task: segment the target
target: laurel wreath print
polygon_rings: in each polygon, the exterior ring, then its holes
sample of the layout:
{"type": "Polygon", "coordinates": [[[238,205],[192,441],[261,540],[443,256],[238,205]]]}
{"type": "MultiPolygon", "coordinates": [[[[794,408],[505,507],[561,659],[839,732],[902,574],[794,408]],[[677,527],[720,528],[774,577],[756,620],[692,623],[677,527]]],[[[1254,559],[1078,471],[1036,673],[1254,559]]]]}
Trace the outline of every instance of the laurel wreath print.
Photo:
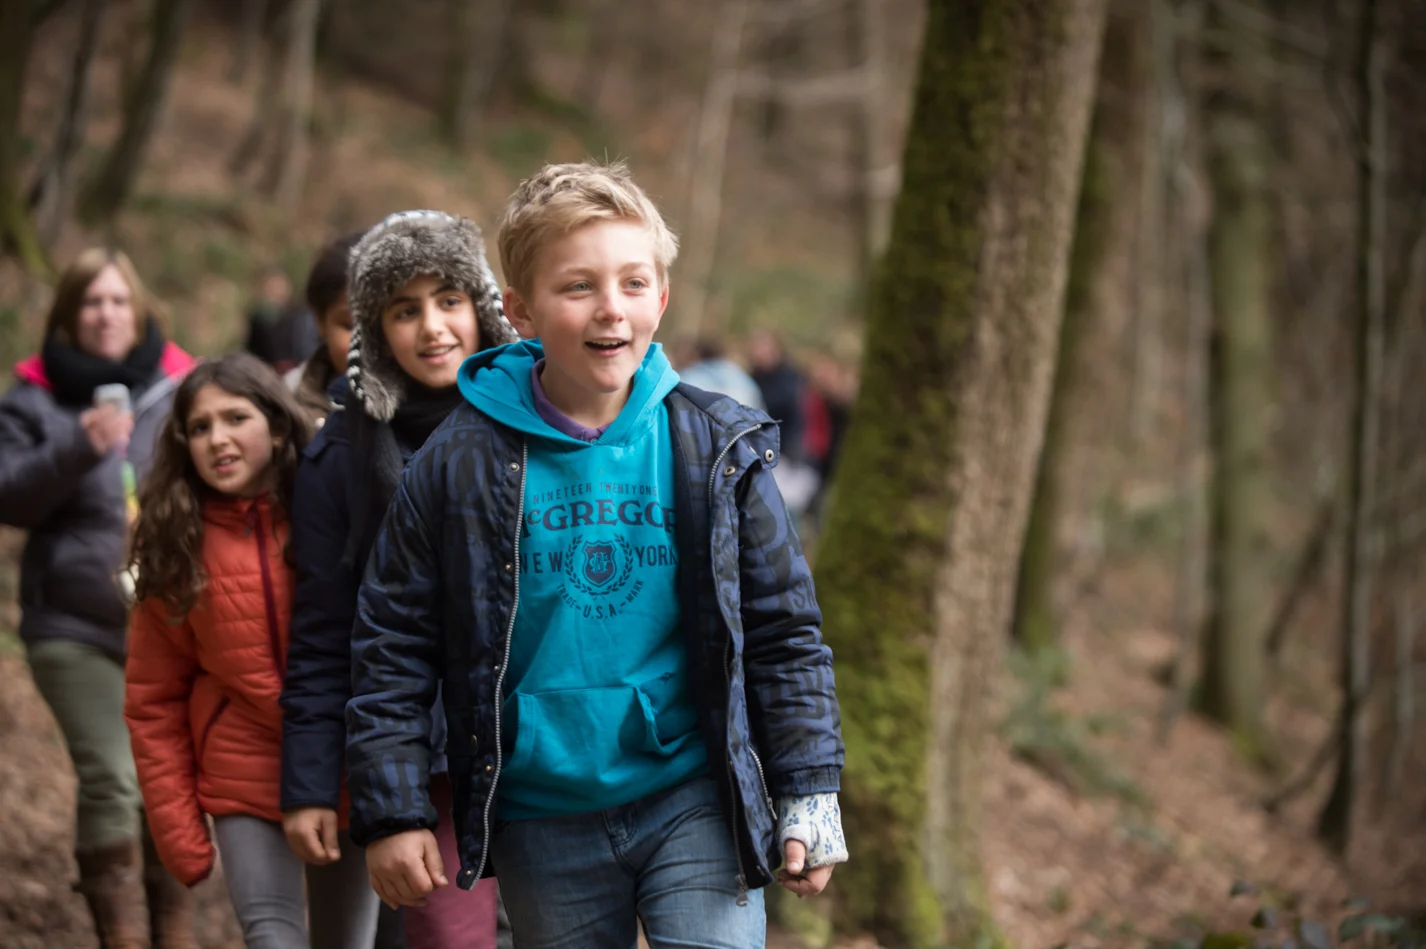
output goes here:
{"type": "Polygon", "coordinates": [[[602,596],[616,593],[626,585],[632,573],[634,562],[634,553],[631,545],[625,538],[614,536],[610,542],[617,546],[622,557],[623,565],[616,580],[602,589],[589,584],[582,575],[583,563],[578,556],[584,544],[584,535],[578,535],[573,538],[565,558],[565,573],[567,581],[577,589],[589,596],[602,596]]]}

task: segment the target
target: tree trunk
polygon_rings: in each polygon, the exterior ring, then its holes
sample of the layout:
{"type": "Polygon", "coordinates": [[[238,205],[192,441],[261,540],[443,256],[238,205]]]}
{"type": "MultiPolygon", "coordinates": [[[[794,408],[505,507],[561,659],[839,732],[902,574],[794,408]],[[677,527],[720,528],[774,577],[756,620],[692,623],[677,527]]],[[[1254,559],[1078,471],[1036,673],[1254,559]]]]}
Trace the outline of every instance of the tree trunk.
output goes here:
{"type": "Polygon", "coordinates": [[[496,0],[483,4],[476,0],[448,0],[451,23],[451,45],[447,66],[446,90],[441,105],[439,120],[441,135],[453,149],[462,149],[473,139],[499,67],[506,26],[513,14],[514,0],[496,0]]]}
{"type": "Polygon", "coordinates": [[[111,219],[128,199],[149,142],[163,108],[186,17],[192,0],[157,0],[151,25],[152,39],[148,56],[133,93],[125,103],[123,128],[117,141],[109,153],[84,202],[83,215],[90,223],[111,219]]]}
{"type": "Polygon", "coordinates": [[[262,70],[252,115],[243,136],[229,161],[229,171],[236,176],[240,176],[249,168],[262,152],[264,143],[269,137],[268,133],[278,106],[278,100],[283,78],[283,58],[275,48],[268,50],[263,58],[262,70]]]}
{"type": "Polygon", "coordinates": [[[1353,804],[1361,776],[1366,745],[1362,716],[1369,680],[1372,579],[1369,544],[1376,477],[1380,392],[1383,357],[1385,302],[1383,266],[1386,204],[1386,124],[1381,41],[1378,32],[1378,0],[1363,0],[1357,66],[1358,116],[1365,140],[1357,142],[1359,186],[1357,268],[1359,307],[1356,340],[1356,370],[1352,397],[1351,458],[1347,473],[1347,539],[1343,570],[1341,683],[1343,698],[1339,727],[1339,763],[1330,795],[1319,817],[1317,836],[1341,855],[1349,842],[1353,804]]]}
{"type": "Polygon", "coordinates": [[[866,294],[877,257],[885,243],[885,204],[878,183],[882,149],[881,112],[883,53],[882,25],[884,13],[873,0],[855,0],[844,14],[849,69],[862,71],[865,78],[865,91],[849,100],[848,111],[851,144],[851,218],[856,229],[858,260],[854,298],[854,313],[865,314],[866,294]]]}
{"type": "Polygon", "coordinates": [[[1181,382],[1184,422],[1176,459],[1182,521],[1175,586],[1174,619],[1176,649],[1169,681],[1169,695],[1158,724],[1158,738],[1165,743],[1191,697],[1193,658],[1200,649],[1206,611],[1209,537],[1205,471],[1210,439],[1209,369],[1213,319],[1212,272],[1208,233],[1208,207],[1201,108],[1197,107],[1200,78],[1192,68],[1201,39],[1204,2],[1197,0],[1174,7],[1167,0],[1151,0],[1150,14],[1155,45],[1161,113],[1158,134],[1158,194],[1148,202],[1164,215],[1155,226],[1144,220],[1159,237],[1156,252],[1161,286],[1140,297],[1153,300],[1161,313],[1173,293],[1181,293],[1185,312],[1184,350],[1181,382]]]}
{"type": "Polygon", "coordinates": [[[1021,556],[1016,594],[1013,634],[1024,650],[1034,653],[1055,647],[1057,640],[1057,618],[1053,599],[1061,490],[1060,477],[1065,458],[1065,428],[1069,420],[1075,372],[1094,270],[1103,248],[1104,229],[1109,208],[1109,184],[1103,163],[1103,124],[1095,121],[1085,159],[1066,294],[1065,309],[1056,358],[1050,406],[1035,478],[1034,495],[1021,556]]]}
{"type": "Polygon", "coordinates": [[[49,273],[49,265],[25,208],[20,189],[21,118],[21,101],[31,37],[31,11],[28,3],[11,2],[0,4],[0,252],[14,255],[29,272],[42,275],[49,273]]]}
{"type": "Polygon", "coordinates": [[[29,200],[41,241],[47,246],[54,245],[68,208],[74,158],[83,139],[87,119],[89,96],[89,76],[106,7],[106,0],[85,0],[79,40],[72,66],[69,92],[53,148],[40,170],[30,191],[29,200]]]}
{"type": "Polygon", "coordinates": [[[1264,592],[1270,588],[1263,516],[1268,493],[1266,451],[1271,441],[1268,413],[1271,398],[1270,291],[1272,235],[1267,193],[1269,152],[1263,136],[1257,92],[1258,69],[1266,52],[1263,37],[1254,31],[1227,28],[1213,31],[1226,45],[1220,68],[1232,78],[1207,102],[1208,170],[1215,198],[1209,241],[1213,309],[1213,337],[1210,356],[1210,440],[1213,456],[1210,496],[1209,613],[1202,646],[1201,709],[1228,727],[1250,759],[1266,763],[1269,748],[1263,722],[1264,592]]]}
{"type": "Polygon", "coordinates": [[[678,311],[677,327],[689,335],[705,331],[705,310],[720,228],[723,180],[737,87],[737,72],[748,0],[724,0],[713,40],[711,60],[700,113],[690,187],[689,209],[685,230],[686,248],[683,267],[683,302],[678,311]]]}
{"type": "Polygon", "coordinates": [[[305,180],[314,80],[315,45],[321,0],[294,0],[289,12],[286,60],[284,72],[284,124],[282,146],[275,157],[274,195],[279,206],[289,213],[294,212],[299,202],[305,180]]]}
{"type": "Polygon", "coordinates": [[[992,724],[993,688],[1010,619],[1014,580],[1046,413],[1104,10],[1104,0],[931,0],[891,236],[871,291],[862,383],[816,568],[828,642],[838,655],[838,686],[848,751],[842,798],[845,825],[857,857],[836,876],[836,925],[843,931],[870,930],[883,946],[968,946],[1003,943],[990,916],[980,850],[981,796],[992,724]]]}

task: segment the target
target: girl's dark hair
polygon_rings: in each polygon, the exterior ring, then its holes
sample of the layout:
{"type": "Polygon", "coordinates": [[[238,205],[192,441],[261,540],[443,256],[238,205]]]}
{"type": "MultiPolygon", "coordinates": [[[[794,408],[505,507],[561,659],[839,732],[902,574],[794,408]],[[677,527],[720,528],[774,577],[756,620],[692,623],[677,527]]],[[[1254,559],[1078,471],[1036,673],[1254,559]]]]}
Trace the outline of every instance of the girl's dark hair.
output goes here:
{"type": "Polygon", "coordinates": [[[197,393],[208,384],[250,401],[265,415],[275,442],[272,463],[278,475],[273,499],[274,521],[287,518],[300,454],[312,435],[311,421],[270,366],[246,353],[237,353],[200,364],[185,377],[174,397],[171,414],[158,435],[153,466],[139,493],[140,510],[133,538],[130,563],[137,573],[136,598],[159,597],[179,616],[190,611],[208,581],[202,562],[203,527],[202,499],[215,494],[196,471],[189,448],[187,422],[197,393]]]}
{"type": "Polygon", "coordinates": [[[315,320],[320,323],[330,308],[335,305],[347,288],[351,250],[362,237],[362,232],[357,232],[340,237],[324,246],[313,265],[308,277],[305,293],[307,302],[315,320]]]}

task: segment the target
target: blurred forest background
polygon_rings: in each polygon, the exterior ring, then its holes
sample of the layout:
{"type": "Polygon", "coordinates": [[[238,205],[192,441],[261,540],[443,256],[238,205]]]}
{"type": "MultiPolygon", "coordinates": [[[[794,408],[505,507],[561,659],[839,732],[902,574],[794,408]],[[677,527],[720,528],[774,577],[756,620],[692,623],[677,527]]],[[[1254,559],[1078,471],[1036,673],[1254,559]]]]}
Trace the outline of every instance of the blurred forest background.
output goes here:
{"type": "MultiPolygon", "coordinates": [[[[723,338],[736,354],[752,329],[776,329],[801,366],[838,365],[856,402],[829,501],[807,527],[836,664],[850,754],[842,799],[853,857],[821,901],[774,901],[772,946],[1235,946],[1426,945],[1426,573],[1426,390],[1416,373],[1426,359],[1426,4],[1420,0],[166,0],[4,0],[0,15],[0,364],[35,351],[54,269],[95,241],[122,246],[167,305],[172,337],[200,356],[240,346],[246,309],[274,269],[299,286],[319,244],[404,207],[469,214],[492,235],[506,194],[544,161],[625,157],[684,241],[661,339],[723,338]]],[[[14,630],[16,532],[2,533],[0,554],[0,946],[93,946],[68,851],[74,785],[58,732],[31,684],[14,630]]],[[[239,945],[218,881],[204,884],[208,945],[239,945]]]]}

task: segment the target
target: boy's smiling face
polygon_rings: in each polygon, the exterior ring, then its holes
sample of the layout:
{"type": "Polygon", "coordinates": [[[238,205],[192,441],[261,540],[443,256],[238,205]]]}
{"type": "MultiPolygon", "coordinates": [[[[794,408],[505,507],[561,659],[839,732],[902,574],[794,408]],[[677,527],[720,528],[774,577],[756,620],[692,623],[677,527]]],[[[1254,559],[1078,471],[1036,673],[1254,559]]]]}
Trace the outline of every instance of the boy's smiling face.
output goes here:
{"type": "Polygon", "coordinates": [[[660,282],[652,238],[643,223],[628,221],[598,221],[585,225],[541,249],[527,290],[507,289],[504,296],[507,316],[523,337],[541,339],[546,359],[541,384],[552,403],[569,417],[595,428],[613,421],[629,396],[631,379],[642,364],[667,303],[668,287],[660,282]]]}

